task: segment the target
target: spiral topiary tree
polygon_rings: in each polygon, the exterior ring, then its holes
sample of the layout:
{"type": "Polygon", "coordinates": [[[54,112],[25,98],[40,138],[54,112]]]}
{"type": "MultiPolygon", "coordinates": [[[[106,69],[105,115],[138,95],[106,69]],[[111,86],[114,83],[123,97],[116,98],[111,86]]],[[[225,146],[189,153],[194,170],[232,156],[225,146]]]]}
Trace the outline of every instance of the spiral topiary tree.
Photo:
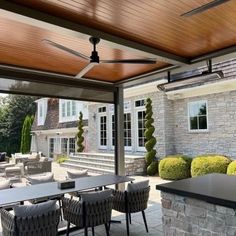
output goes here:
{"type": "Polygon", "coordinates": [[[145,132],[144,134],[146,139],[145,146],[147,152],[145,157],[147,166],[147,174],[149,175],[153,175],[157,173],[158,171],[158,163],[155,159],[156,153],[156,149],[155,151],[154,147],[156,144],[156,139],[153,135],[154,131],[155,131],[155,127],[153,126],[154,120],[152,116],[153,116],[152,105],[152,100],[149,98],[147,98],[145,107],[146,109],[146,113],[145,120],[146,118],[145,127],[145,132]]]}
{"type": "Polygon", "coordinates": [[[84,134],[83,123],[83,115],[81,111],[79,114],[78,128],[77,139],[77,145],[78,147],[77,152],[83,152],[84,148],[85,148],[83,143],[84,141],[83,132],[84,134]]]}

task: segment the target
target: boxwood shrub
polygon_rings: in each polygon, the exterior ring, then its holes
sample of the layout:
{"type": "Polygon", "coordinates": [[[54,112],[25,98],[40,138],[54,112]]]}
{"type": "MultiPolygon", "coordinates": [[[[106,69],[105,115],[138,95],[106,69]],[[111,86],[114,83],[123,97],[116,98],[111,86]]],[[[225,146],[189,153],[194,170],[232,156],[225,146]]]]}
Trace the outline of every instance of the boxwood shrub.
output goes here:
{"type": "Polygon", "coordinates": [[[225,173],[227,172],[227,168],[231,161],[228,157],[223,156],[219,155],[204,155],[194,158],[191,164],[191,176],[193,177],[200,176],[212,173],[225,173]]]}
{"type": "Polygon", "coordinates": [[[227,170],[227,174],[230,175],[236,175],[236,161],[232,161],[228,166],[227,170]]]}
{"type": "Polygon", "coordinates": [[[180,155],[170,155],[161,160],[159,164],[159,176],[164,179],[171,180],[178,180],[191,177],[190,176],[190,168],[192,159],[186,156],[180,155]]]}

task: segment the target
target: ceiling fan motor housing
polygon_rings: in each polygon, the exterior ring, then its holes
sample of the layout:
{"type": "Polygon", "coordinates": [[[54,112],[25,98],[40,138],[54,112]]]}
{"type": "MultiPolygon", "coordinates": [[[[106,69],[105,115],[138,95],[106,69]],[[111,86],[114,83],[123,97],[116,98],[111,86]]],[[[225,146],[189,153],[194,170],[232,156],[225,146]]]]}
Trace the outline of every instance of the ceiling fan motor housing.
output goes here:
{"type": "Polygon", "coordinates": [[[99,59],[98,52],[96,51],[92,51],[92,53],[90,57],[91,61],[90,59],[90,62],[94,62],[99,63],[99,59]]]}

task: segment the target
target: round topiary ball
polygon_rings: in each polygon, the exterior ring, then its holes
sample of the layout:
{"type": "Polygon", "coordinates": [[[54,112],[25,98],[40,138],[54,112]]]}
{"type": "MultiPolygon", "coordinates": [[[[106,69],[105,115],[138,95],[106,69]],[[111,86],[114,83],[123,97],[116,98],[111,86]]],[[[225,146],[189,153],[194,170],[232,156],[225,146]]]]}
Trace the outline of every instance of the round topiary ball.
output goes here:
{"type": "Polygon", "coordinates": [[[236,161],[232,161],[228,166],[227,170],[227,174],[230,175],[236,175],[236,161]]]}
{"type": "Polygon", "coordinates": [[[206,155],[202,156],[199,156],[193,159],[191,166],[191,176],[193,177],[200,176],[212,173],[224,173],[224,175],[227,171],[227,168],[231,161],[230,159],[224,156],[218,155],[206,155]]]}
{"type": "Polygon", "coordinates": [[[161,160],[159,164],[159,176],[164,179],[171,180],[177,180],[187,178],[191,177],[190,176],[190,172],[191,158],[185,156],[179,155],[170,155],[172,156],[168,156],[161,160]]]}

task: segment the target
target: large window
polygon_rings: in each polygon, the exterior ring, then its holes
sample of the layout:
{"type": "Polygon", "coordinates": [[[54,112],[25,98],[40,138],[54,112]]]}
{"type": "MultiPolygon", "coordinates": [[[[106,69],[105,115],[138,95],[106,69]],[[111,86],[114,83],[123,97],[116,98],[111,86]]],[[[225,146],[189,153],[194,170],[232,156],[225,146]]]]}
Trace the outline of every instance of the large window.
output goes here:
{"type": "Polygon", "coordinates": [[[75,153],[75,138],[69,138],[69,155],[71,153],[75,153]]]}
{"type": "Polygon", "coordinates": [[[207,102],[205,101],[198,101],[196,102],[190,102],[188,105],[189,126],[189,130],[192,131],[205,131],[208,129],[207,118],[207,102]]]}
{"type": "Polygon", "coordinates": [[[126,147],[130,147],[132,146],[132,142],[131,127],[131,113],[125,113],[124,116],[124,146],[126,147]]]}
{"type": "Polygon", "coordinates": [[[37,101],[38,114],[37,121],[37,125],[39,126],[44,125],[47,113],[47,99],[41,99],[37,101]]]}
{"type": "Polygon", "coordinates": [[[76,101],[72,100],[68,100],[60,99],[59,102],[59,122],[65,122],[76,121],[78,118],[80,110],[83,114],[83,119],[88,119],[88,104],[85,102],[76,101]]]}
{"type": "MultiPolygon", "coordinates": [[[[126,149],[130,149],[132,146],[132,142],[131,125],[131,113],[125,113],[124,116],[124,145],[126,149]]],[[[112,139],[112,146],[116,145],[115,144],[115,122],[114,115],[112,115],[111,117],[112,125],[111,123],[112,139]]]]}
{"type": "Polygon", "coordinates": [[[138,111],[137,114],[137,124],[138,138],[137,136],[138,140],[138,147],[142,147],[141,148],[145,146],[145,138],[144,134],[145,130],[145,111],[138,111]]]}
{"type": "Polygon", "coordinates": [[[99,124],[99,147],[102,148],[107,148],[107,122],[106,107],[100,107],[99,109],[98,107],[99,124]]]}
{"type": "Polygon", "coordinates": [[[145,99],[142,99],[135,101],[136,117],[136,126],[137,150],[140,151],[144,151],[145,149],[145,138],[144,134],[145,130],[145,99]]]}
{"type": "Polygon", "coordinates": [[[67,155],[68,149],[68,138],[61,138],[61,153],[67,155]]]}

